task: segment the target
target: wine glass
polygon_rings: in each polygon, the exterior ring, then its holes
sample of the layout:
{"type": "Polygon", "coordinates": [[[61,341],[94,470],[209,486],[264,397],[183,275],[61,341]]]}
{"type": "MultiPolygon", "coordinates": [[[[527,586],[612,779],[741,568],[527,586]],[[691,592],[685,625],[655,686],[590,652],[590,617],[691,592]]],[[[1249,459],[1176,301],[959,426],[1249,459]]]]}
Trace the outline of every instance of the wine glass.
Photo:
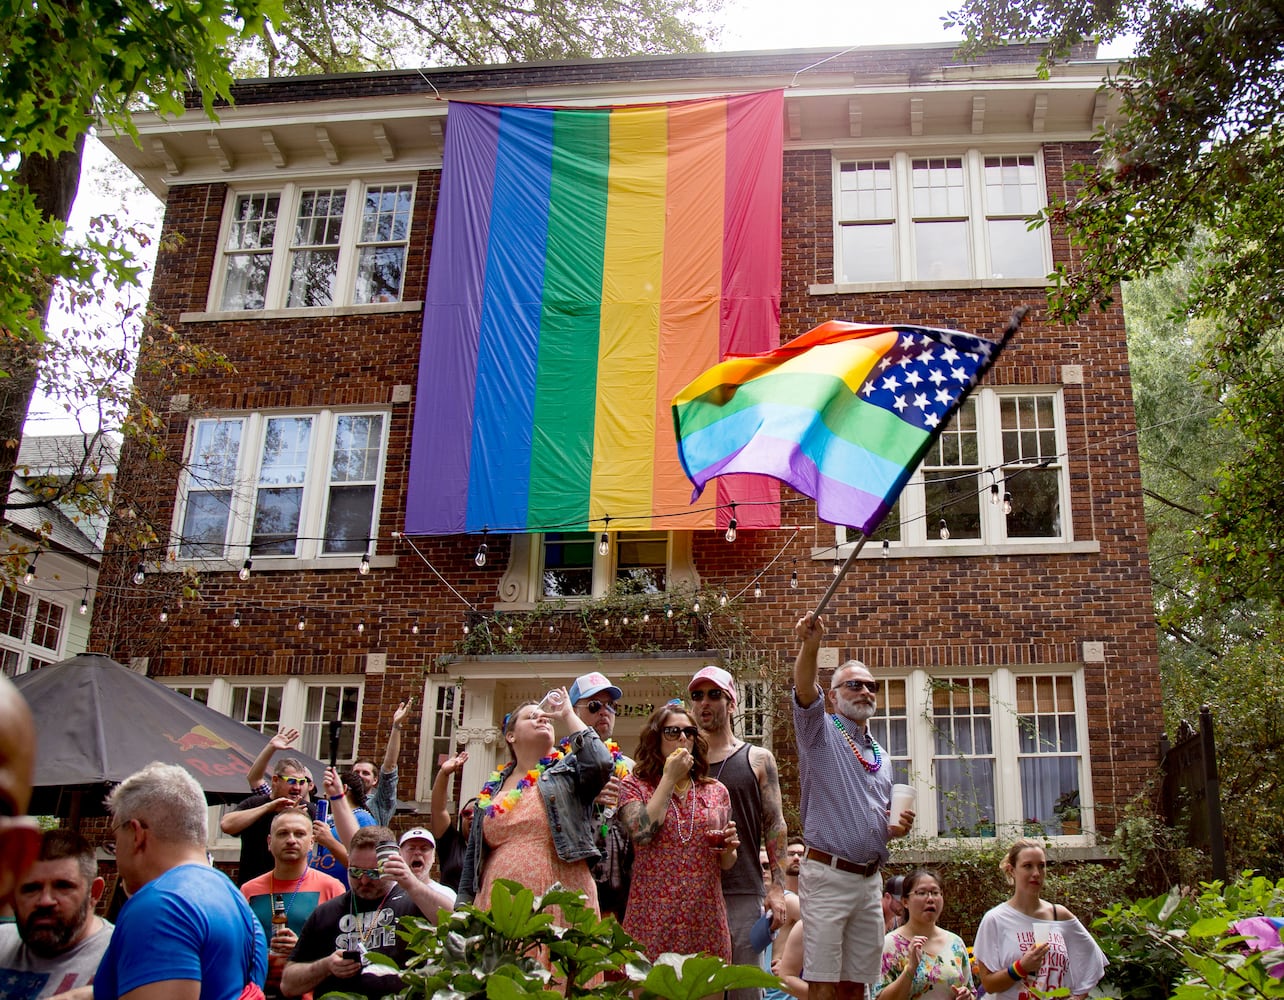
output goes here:
{"type": "Polygon", "coordinates": [[[726,849],[727,831],[729,820],[729,809],[725,806],[718,805],[709,807],[706,811],[706,818],[705,837],[709,849],[720,853],[726,849]]]}

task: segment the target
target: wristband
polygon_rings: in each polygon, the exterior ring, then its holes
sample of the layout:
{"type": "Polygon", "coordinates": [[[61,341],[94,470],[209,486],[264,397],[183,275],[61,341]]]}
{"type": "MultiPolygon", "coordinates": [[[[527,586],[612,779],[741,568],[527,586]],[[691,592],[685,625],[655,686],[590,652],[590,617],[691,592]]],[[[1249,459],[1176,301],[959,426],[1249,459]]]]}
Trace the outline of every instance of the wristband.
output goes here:
{"type": "Polygon", "coordinates": [[[1022,980],[1024,977],[1016,972],[1016,963],[1014,962],[1008,966],[1007,973],[1011,979],[1015,982],[1022,980]]]}
{"type": "Polygon", "coordinates": [[[1013,961],[1013,965],[1020,977],[1025,978],[1027,974],[1021,963],[1021,959],[1019,958],[1013,961]]]}
{"type": "Polygon", "coordinates": [[[344,798],[344,794],[342,793],[338,795],[328,796],[327,797],[330,802],[336,802],[344,798]]]}

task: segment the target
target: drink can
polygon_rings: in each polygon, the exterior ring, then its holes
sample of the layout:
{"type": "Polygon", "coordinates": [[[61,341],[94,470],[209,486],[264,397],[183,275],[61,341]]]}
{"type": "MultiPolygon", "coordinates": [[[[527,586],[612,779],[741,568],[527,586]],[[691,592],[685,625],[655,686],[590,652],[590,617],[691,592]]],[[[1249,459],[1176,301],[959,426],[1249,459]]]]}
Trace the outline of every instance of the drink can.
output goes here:
{"type": "Polygon", "coordinates": [[[329,802],[325,799],[318,799],[315,804],[315,816],[317,821],[324,823],[328,821],[329,802]]]}

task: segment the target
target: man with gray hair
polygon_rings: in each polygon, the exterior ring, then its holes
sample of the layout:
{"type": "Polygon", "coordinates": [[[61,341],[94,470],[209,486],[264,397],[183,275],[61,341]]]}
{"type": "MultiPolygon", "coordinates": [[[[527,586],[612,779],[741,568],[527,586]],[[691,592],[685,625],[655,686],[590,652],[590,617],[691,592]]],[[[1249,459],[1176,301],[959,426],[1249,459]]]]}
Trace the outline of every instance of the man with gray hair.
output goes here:
{"type": "Polygon", "coordinates": [[[247,984],[264,985],[267,966],[267,942],[260,923],[234,884],[206,861],[207,807],[201,788],[184,768],[155,762],[126,779],[112,791],[108,801],[118,871],[129,897],[118,916],[115,932],[93,983],[95,1000],[128,996],[133,1000],[238,1000],[247,984]]]}

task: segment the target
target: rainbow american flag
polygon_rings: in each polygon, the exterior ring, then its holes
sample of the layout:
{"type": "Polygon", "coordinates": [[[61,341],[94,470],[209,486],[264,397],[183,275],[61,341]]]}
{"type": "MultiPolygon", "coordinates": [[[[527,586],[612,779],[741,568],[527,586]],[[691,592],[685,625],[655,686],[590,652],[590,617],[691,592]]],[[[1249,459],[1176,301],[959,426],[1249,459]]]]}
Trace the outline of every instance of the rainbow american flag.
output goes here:
{"type": "MultiPolygon", "coordinates": [[[[674,392],[727,355],[767,351],[779,343],[783,97],[777,91],[709,100],[606,108],[553,108],[451,103],[428,283],[412,443],[406,531],[415,534],[714,527],[728,518],[726,508],[692,515],[668,409],[674,392]]],[[[718,483],[720,501],[737,500],[740,527],[778,525],[778,483],[760,476],[743,476],[718,483]]]]}
{"type": "Polygon", "coordinates": [[[1016,316],[1000,342],[957,331],[904,325],[860,325],[830,320],[773,351],[725,360],[691,382],[674,397],[672,411],[681,462],[695,488],[692,503],[712,478],[746,471],[774,476],[815,501],[820,518],[870,534],[895,502],[904,485],[952,413],[989,368],[1019,324],[1016,316]]]}

